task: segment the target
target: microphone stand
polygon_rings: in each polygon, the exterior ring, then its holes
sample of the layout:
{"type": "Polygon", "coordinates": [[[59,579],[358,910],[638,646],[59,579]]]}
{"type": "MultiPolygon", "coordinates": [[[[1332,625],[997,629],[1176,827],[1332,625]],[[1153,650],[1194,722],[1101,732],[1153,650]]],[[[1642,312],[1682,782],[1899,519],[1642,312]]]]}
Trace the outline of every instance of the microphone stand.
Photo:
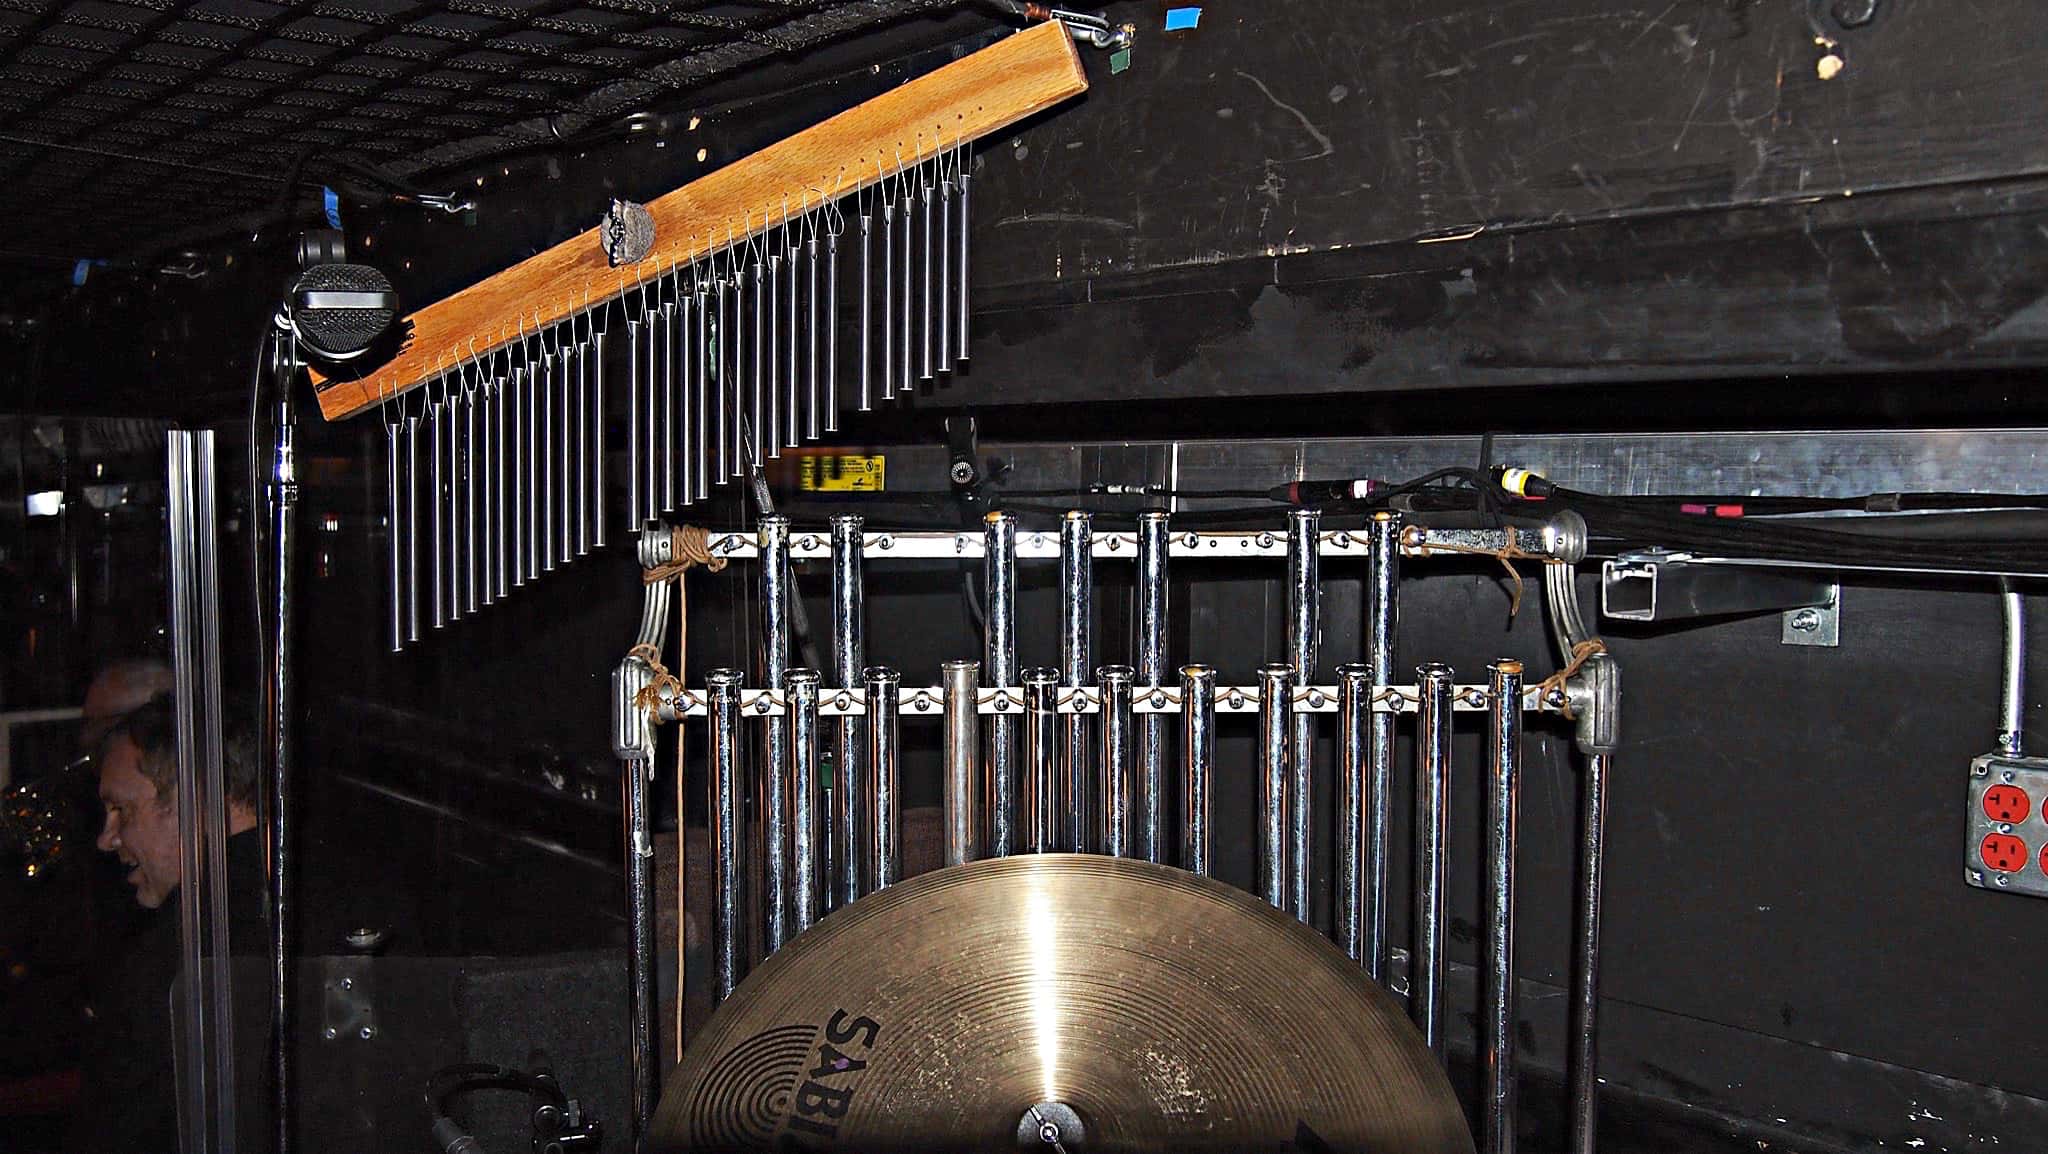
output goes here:
{"type": "MultiPolygon", "coordinates": [[[[268,633],[262,701],[262,750],[269,764],[270,946],[272,994],[272,1096],[277,1154],[290,1154],[293,1014],[293,892],[296,869],[295,830],[292,821],[295,688],[293,670],[297,487],[295,446],[296,420],[293,392],[298,377],[297,344],[282,310],[262,354],[269,364],[259,366],[258,380],[274,387],[272,428],[263,490],[267,512],[269,563],[258,591],[259,604],[266,613],[261,632],[268,633]]],[[[266,544],[260,529],[254,544],[262,572],[266,544]]],[[[261,396],[253,411],[261,412],[261,396]]]]}

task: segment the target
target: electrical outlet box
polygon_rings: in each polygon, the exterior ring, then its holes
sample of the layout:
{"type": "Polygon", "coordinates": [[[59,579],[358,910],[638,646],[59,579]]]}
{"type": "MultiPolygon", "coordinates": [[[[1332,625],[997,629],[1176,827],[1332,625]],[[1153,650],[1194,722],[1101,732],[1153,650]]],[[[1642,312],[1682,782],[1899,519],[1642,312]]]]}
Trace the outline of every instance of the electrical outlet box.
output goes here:
{"type": "Polygon", "coordinates": [[[2048,813],[2048,759],[1988,754],[1973,760],[1970,769],[1965,845],[1965,881],[1978,888],[2048,897],[2048,813]]]}

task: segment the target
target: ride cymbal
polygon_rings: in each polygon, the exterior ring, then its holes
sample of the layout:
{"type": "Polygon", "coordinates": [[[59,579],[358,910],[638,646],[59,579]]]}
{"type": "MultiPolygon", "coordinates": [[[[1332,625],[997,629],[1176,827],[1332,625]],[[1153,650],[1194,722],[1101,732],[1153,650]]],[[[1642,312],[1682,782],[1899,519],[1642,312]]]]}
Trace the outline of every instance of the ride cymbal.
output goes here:
{"type": "Polygon", "coordinates": [[[1091,855],[1036,855],[981,861],[920,876],[834,913],[763,964],[709,1020],[668,1082],[648,1139],[650,1151],[775,1149],[914,1150],[1029,1150],[1071,1154],[1146,1150],[1353,1150],[1387,1154],[1471,1154],[1473,1143],[1447,1079],[1393,1001],[1326,939],[1247,893],[1165,866],[1091,855]]]}

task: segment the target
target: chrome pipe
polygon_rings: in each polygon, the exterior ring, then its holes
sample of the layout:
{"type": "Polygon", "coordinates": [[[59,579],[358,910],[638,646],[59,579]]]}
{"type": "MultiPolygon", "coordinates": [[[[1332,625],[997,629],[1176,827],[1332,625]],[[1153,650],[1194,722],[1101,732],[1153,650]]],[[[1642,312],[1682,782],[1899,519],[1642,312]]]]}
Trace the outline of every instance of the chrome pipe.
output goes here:
{"type": "Polygon", "coordinates": [[[650,774],[651,762],[632,758],[621,762],[625,817],[626,871],[629,905],[629,996],[630,1006],[629,1043],[632,1083],[633,1133],[645,1134],[658,1095],[661,1066],[657,1051],[654,1023],[657,1010],[655,973],[658,954],[656,943],[657,919],[654,885],[654,855],[650,774]]]}
{"type": "Polygon", "coordinates": [[[404,417],[406,450],[406,566],[407,642],[418,642],[421,638],[419,604],[420,579],[419,538],[419,507],[418,432],[419,416],[409,415],[404,417]]]}
{"type": "Polygon", "coordinates": [[[2026,650],[2026,619],[2024,597],[2006,577],[2000,579],[2003,614],[2003,672],[1998,746],[2001,753],[2013,757],[2023,756],[2024,694],[2026,650]]]}
{"type": "Polygon", "coordinates": [[[1214,701],[1218,672],[1206,665],[1190,664],[1181,668],[1181,710],[1183,769],[1183,796],[1181,868],[1204,877],[1211,873],[1210,839],[1212,784],[1215,759],[1215,714],[1214,701]]]}
{"type": "Polygon", "coordinates": [[[1483,1040],[1483,1150],[1490,1154],[1514,1154],[1516,1139],[1518,1061],[1515,1052],[1516,996],[1514,972],[1515,880],[1521,740],[1523,667],[1518,661],[1502,660],[1490,666],[1489,707],[1490,722],[1485,909],[1487,924],[1485,975],[1481,1016],[1483,1040]]]}
{"type": "MultiPolygon", "coordinates": [[[[1361,914],[1364,964],[1375,981],[1385,982],[1389,974],[1390,949],[1387,932],[1396,726],[1395,714],[1373,712],[1364,797],[1363,866],[1365,896],[1361,914]]],[[[1398,600],[1400,519],[1396,513],[1377,513],[1370,527],[1366,663],[1370,671],[1370,683],[1376,693],[1393,683],[1398,600]]]]}
{"type": "Polygon", "coordinates": [[[748,926],[742,861],[744,856],[742,816],[743,755],[741,733],[741,692],[745,676],[736,669],[716,669],[707,674],[709,819],[708,841],[714,869],[712,944],[715,1000],[721,1002],[730,995],[746,972],[748,926]]]}
{"type": "Polygon", "coordinates": [[[784,676],[787,705],[788,753],[786,793],[789,800],[791,936],[801,934],[823,914],[822,889],[826,874],[822,866],[818,717],[820,673],[812,669],[790,669],[784,676]]]}
{"type": "MultiPolygon", "coordinates": [[[[1288,582],[1289,644],[1288,657],[1295,670],[1295,685],[1316,685],[1320,627],[1320,510],[1297,508],[1289,511],[1287,560],[1288,582]]],[[[1312,816],[1314,799],[1316,715],[1303,710],[1293,716],[1288,826],[1289,842],[1289,909],[1303,923],[1315,924],[1310,884],[1316,853],[1312,816]]]]}
{"type": "MultiPolygon", "coordinates": [[[[1063,686],[1080,687],[1088,685],[1092,669],[1092,514],[1075,509],[1065,514],[1061,524],[1061,640],[1060,673],[1063,686]]],[[[1060,849],[1082,853],[1093,852],[1094,768],[1089,760],[1087,718],[1079,712],[1063,715],[1060,720],[1061,740],[1058,798],[1061,806],[1055,840],[1060,849]]]]}
{"type": "Polygon", "coordinates": [[[1291,779],[1293,665],[1268,664],[1259,669],[1260,700],[1259,743],[1260,788],[1258,806],[1257,876],[1260,895],[1277,908],[1288,912],[1291,895],[1289,860],[1291,844],[1289,794],[1291,779]]]}
{"type": "Polygon", "coordinates": [[[1446,877],[1454,674],[1451,668],[1438,663],[1417,667],[1419,689],[1414,824],[1414,947],[1412,955],[1410,1013],[1427,1045],[1441,1062],[1444,1052],[1444,948],[1447,929],[1446,877]]]}
{"type": "MultiPolygon", "coordinates": [[[[983,665],[984,680],[993,688],[1013,689],[1018,685],[1015,649],[1016,517],[996,510],[985,517],[985,649],[983,665]]],[[[990,856],[1001,857],[1019,853],[1017,775],[1014,758],[1016,717],[999,712],[988,722],[984,763],[987,780],[985,794],[989,806],[988,847],[990,856]]]]}
{"type": "Polygon", "coordinates": [[[431,547],[429,553],[430,561],[431,627],[437,630],[447,625],[444,568],[444,552],[443,449],[445,400],[439,403],[430,402],[427,420],[430,426],[429,501],[431,547]]]}
{"type": "Polygon", "coordinates": [[[1581,795],[1579,868],[1575,896],[1575,961],[1571,985],[1568,1071],[1569,1149],[1572,1154],[1594,1154],[1597,1142],[1598,1085],[1598,1012],[1606,787],[1610,763],[1607,753],[1587,756],[1581,795]]]}
{"type": "Polygon", "coordinates": [[[403,535],[401,528],[399,424],[388,420],[385,425],[387,454],[387,522],[390,604],[388,648],[391,653],[402,652],[406,640],[403,571],[404,560],[403,535]]]}
{"type": "Polygon", "coordinates": [[[1061,800],[1057,787],[1060,754],[1058,701],[1059,675],[1055,669],[1039,667],[1023,671],[1024,704],[1022,818],[1025,849],[1038,854],[1059,850],[1058,835],[1062,820],[1058,810],[1061,800]]]}
{"type": "Polygon", "coordinates": [[[217,501],[213,430],[171,430],[166,445],[166,506],[177,761],[176,791],[179,858],[184,879],[178,913],[179,952],[185,980],[173,994],[184,1028],[175,1030],[173,1064],[185,1150],[233,1149],[236,1133],[234,1001],[230,966],[227,872],[227,792],[222,737],[217,501]]]}
{"type": "Polygon", "coordinates": [[[1116,857],[1130,857],[1132,828],[1131,789],[1133,723],[1134,669],[1126,665],[1110,665],[1098,670],[1096,680],[1100,687],[1101,745],[1099,784],[1101,799],[1099,852],[1116,857]]]}
{"type": "MultiPolygon", "coordinates": [[[[1165,512],[1149,511],[1138,515],[1134,589],[1136,634],[1134,650],[1135,680],[1141,693],[1167,684],[1169,517],[1165,512]]],[[[1153,862],[1165,862],[1168,856],[1165,810],[1167,739],[1169,720],[1164,714],[1149,713],[1139,720],[1136,736],[1137,779],[1135,805],[1134,856],[1153,862]]],[[[965,303],[963,297],[961,355],[965,357],[965,303]]]]}
{"type": "Polygon", "coordinates": [[[1338,666],[1339,720],[1336,755],[1336,874],[1333,895],[1334,940],[1354,962],[1364,963],[1368,955],[1365,928],[1369,898],[1363,862],[1368,833],[1365,800],[1369,769],[1373,716],[1372,672],[1368,665],[1353,663],[1338,666]]]}
{"type": "MultiPolygon", "coordinates": [[[[787,715],[766,717],[762,727],[765,742],[756,819],[760,849],[763,945],[766,955],[778,951],[789,937],[789,802],[783,770],[789,763],[789,732],[787,715]]],[[[789,568],[788,563],[790,523],[786,515],[762,515],[757,525],[760,584],[761,642],[760,676],[763,687],[782,689],[790,650],[789,568]]]]}
{"type": "Polygon", "coordinates": [[[901,879],[901,839],[898,755],[900,672],[890,668],[877,666],[865,670],[869,801],[867,808],[872,819],[869,872],[873,890],[883,889],[901,879]]]}
{"type": "MultiPolygon", "coordinates": [[[[850,904],[863,894],[861,865],[864,846],[865,751],[863,721],[855,715],[837,718],[832,788],[832,833],[834,882],[830,896],[834,907],[850,904]]],[[[832,555],[833,672],[835,684],[844,691],[861,684],[864,656],[863,518],[856,514],[838,514],[831,519],[832,555]]]]}
{"type": "Polygon", "coordinates": [[[944,733],[942,750],[945,830],[945,865],[952,866],[979,859],[981,810],[980,727],[977,709],[980,663],[972,661],[948,661],[941,666],[941,686],[944,697],[944,733]]]}

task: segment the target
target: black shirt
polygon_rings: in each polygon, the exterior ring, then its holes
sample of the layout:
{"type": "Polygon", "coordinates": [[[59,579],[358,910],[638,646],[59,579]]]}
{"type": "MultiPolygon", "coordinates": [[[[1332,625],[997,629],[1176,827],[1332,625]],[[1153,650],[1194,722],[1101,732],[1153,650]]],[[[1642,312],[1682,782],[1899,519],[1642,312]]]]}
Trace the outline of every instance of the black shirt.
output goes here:
{"type": "MultiPolygon", "coordinates": [[[[173,1016],[175,988],[181,965],[180,913],[185,887],[178,887],[91,986],[92,1025],[86,1046],[82,1094],[68,1149],[97,1154],[176,1154],[178,1142],[173,1016]]],[[[231,952],[238,958],[267,956],[269,938],[262,834],[253,829],[228,838],[228,906],[231,952]]],[[[260,966],[234,965],[233,1005],[237,1040],[237,1087],[238,1113],[260,1105],[265,1099],[257,1084],[265,1067],[261,1041],[267,1029],[268,990],[250,979],[266,972],[260,966]],[[250,1039],[255,1039],[257,1053],[248,1053],[250,1039]]],[[[237,1128],[243,1133],[264,1133],[260,1118],[242,1118],[237,1128]]]]}

